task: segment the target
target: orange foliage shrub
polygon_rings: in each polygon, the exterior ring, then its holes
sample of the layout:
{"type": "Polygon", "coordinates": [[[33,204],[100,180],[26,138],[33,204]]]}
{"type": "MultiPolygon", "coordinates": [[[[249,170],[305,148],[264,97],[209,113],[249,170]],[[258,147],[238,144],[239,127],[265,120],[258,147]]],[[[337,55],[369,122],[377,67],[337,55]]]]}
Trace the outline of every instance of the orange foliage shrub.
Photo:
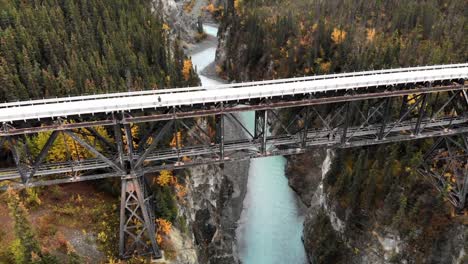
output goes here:
{"type": "Polygon", "coordinates": [[[218,9],[213,5],[215,4],[211,3],[209,5],[203,8],[205,10],[211,13],[212,14],[218,9]]]}
{"type": "Polygon", "coordinates": [[[157,243],[160,244],[161,244],[163,240],[163,236],[168,235],[170,232],[172,228],[172,226],[171,222],[161,218],[159,218],[156,220],[157,226],[157,243]]]}
{"type": "Polygon", "coordinates": [[[369,29],[365,30],[367,31],[367,35],[366,38],[368,42],[373,42],[374,38],[375,38],[376,32],[375,28],[371,28],[373,29],[369,29]]]}
{"type": "Polygon", "coordinates": [[[331,37],[332,41],[336,44],[340,44],[343,43],[346,38],[347,32],[343,30],[337,29],[339,28],[334,28],[333,33],[332,31],[331,37]]]}
{"type": "Polygon", "coordinates": [[[191,73],[193,67],[192,62],[190,59],[185,59],[183,65],[183,71],[182,71],[185,81],[188,81],[190,77],[190,73],[191,73]]]}
{"type": "Polygon", "coordinates": [[[323,73],[329,73],[331,66],[331,62],[324,62],[320,64],[320,68],[323,73]]]}
{"type": "Polygon", "coordinates": [[[182,199],[186,196],[187,192],[187,187],[184,186],[178,183],[175,184],[176,194],[177,198],[181,200],[182,199]]]}

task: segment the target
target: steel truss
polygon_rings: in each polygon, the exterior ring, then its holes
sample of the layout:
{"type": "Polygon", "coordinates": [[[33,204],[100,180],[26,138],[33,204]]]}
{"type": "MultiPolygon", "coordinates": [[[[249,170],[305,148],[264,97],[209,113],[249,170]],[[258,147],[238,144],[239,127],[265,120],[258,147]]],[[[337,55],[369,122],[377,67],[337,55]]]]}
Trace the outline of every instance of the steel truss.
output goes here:
{"type": "Polygon", "coordinates": [[[4,187],[23,188],[117,177],[122,179],[120,242],[120,255],[127,258],[133,254],[149,253],[158,259],[161,255],[155,239],[155,225],[152,206],[153,200],[146,190],[145,175],[151,175],[164,169],[180,169],[203,164],[217,164],[267,156],[300,154],[315,148],[347,148],[438,137],[440,138],[425,158],[425,164],[419,171],[434,181],[437,188],[448,193],[450,201],[460,210],[466,207],[467,172],[466,157],[466,140],[468,133],[468,96],[463,79],[453,83],[424,83],[401,86],[370,87],[363,90],[297,95],[235,102],[229,101],[207,105],[194,105],[190,108],[178,107],[91,116],[65,117],[58,119],[3,124],[3,128],[0,132],[0,148],[4,149],[5,158],[16,166],[0,168],[0,181],[4,187]],[[55,161],[48,154],[58,141],[63,141],[68,154],[65,160],[55,161]],[[226,122],[235,123],[245,134],[236,138],[226,136],[226,122]],[[31,139],[39,134],[47,139],[39,150],[31,148],[31,139]],[[241,121],[239,112],[255,112],[252,125],[241,121]],[[441,142],[451,142],[453,146],[444,145],[449,152],[440,152],[441,142]],[[139,135],[132,134],[132,126],[139,126],[139,135]],[[455,150],[454,146],[464,146],[464,151],[455,150]],[[464,141],[451,139],[460,134],[464,141]],[[447,158],[440,153],[448,153],[451,158],[447,158]],[[446,177],[447,171],[456,176],[446,177]]]}
{"type": "Polygon", "coordinates": [[[152,196],[148,194],[146,185],[143,181],[144,177],[134,175],[123,179],[122,180],[121,198],[120,227],[120,235],[119,250],[121,258],[128,258],[135,255],[143,256],[150,254],[157,259],[162,257],[155,236],[156,232],[155,225],[154,209],[152,196]]]}
{"type": "Polygon", "coordinates": [[[421,165],[418,169],[419,173],[425,176],[448,200],[460,213],[463,213],[466,204],[466,200],[468,192],[468,133],[451,137],[439,137],[424,157],[421,165]]]}

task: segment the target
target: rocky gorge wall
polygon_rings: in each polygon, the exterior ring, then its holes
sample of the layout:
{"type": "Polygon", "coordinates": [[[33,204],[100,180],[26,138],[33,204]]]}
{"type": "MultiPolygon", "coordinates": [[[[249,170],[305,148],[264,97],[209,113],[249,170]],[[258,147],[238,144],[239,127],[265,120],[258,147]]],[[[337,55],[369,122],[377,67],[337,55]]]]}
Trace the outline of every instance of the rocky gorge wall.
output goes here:
{"type": "MultiPolygon", "coordinates": [[[[198,263],[209,264],[234,264],[238,262],[235,233],[237,223],[242,210],[242,204],[246,191],[249,161],[232,164],[198,166],[179,173],[179,177],[183,177],[187,187],[187,193],[182,201],[177,202],[179,218],[185,219],[185,226],[174,226],[168,238],[172,247],[172,256],[166,259],[167,263],[180,264],[194,264],[198,263]]],[[[209,22],[214,21],[206,11],[201,9],[209,3],[203,0],[162,0],[155,2],[159,8],[163,8],[165,20],[171,28],[172,36],[180,38],[188,54],[192,56],[198,52],[202,52],[217,45],[217,39],[209,35],[202,42],[197,42],[198,21],[209,22]],[[187,5],[191,5],[190,11],[186,9],[187,5]]],[[[227,132],[226,139],[238,134],[241,129],[231,122],[226,121],[225,126],[227,132]]],[[[208,120],[202,118],[197,125],[208,130],[208,120]]],[[[211,69],[198,69],[199,74],[204,70],[213,74],[216,70],[211,69]]],[[[192,60],[193,65],[198,68],[198,61],[192,60]]],[[[203,62],[204,65],[212,62],[203,62]]],[[[196,140],[194,137],[187,140],[196,140]]]]}
{"type": "MultiPolygon", "coordinates": [[[[246,190],[249,162],[246,161],[218,166],[214,165],[199,166],[189,169],[189,175],[187,178],[189,189],[185,204],[180,204],[180,212],[187,220],[189,226],[193,233],[193,244],[197,246],[198,262],[192,262],[193,263],[220,264],[231,264],[239,262],[237,254],[236,241],[235,235],[236,225],[242,210],[242,204],[246,190]]],[[[226,130],[230,132],[225,136],[227,138],[232,137],[234,133],[239,133],[240,129],[230,122],[225,122],[226,130]]]]}

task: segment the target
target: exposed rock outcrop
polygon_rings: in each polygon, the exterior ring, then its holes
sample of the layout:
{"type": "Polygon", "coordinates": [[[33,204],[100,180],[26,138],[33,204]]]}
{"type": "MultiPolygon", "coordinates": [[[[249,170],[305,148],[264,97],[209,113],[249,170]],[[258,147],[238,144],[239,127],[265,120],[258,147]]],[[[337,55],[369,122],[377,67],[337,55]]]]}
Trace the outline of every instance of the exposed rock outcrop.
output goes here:
{"type": "MultiPolygon", "coordinates": [[[[436,241],[431,241],[432,247],[429,254],[421,256],[421,252],[414,252],[420,247],[413,244],[408,236],[402,237],[398,228],[382,224],[377,217],[360,224],[360,230],[355,229],[357,219],[353,218],[351,210],[339,204],[335,198],[323,188],[323,181],[330,167],[331,153],[329,150],[327,157],[322,166],[322,182],[316,187],[317,183],[308,181],[307,173],[296,169],[293,174],[295,184],[300,186],[299,179],[304,179],[304,183],[311,187],[315,191],[309,204],[310,206],[304,224],[304,243],[310,263],[327,263],[331,261],[335,263],[452,263],[465,263],[466,259],[467,229],[465,224],[453,220],[453,225],[443,231],[436,241]],[[302,173],[303,177],[297,177],[302,173]]],[[[290,163],[291,167],[297,166],[296,160],[290,163]]],[[[378,211],[374,214],[383,214],[378,211]]],[[[307,190],[306,194],[311,193],[307,190]]]]}
{"type": "MultiPolygon", "coordinates": [[[[187,232],[181,232],[176,229],[170,234],[169,239],[173,245],[176,256],[170,263],[182,263],[193,264],[197,263],[210,264],[233,264],[238,263],[235,235],[236,225],[242,210],[242,204],[246,190],[248,171],[248,161],[233,164],[197,166],[188,170],[185,179],[188,190],[184,200],[179,202],[179,216],[186,221],[187,232]]],[[[217,44],[216,39],[210,37],[204,42],[197,46],[193,46],[198,29],[198,21],[213,21],[210,16],[202,7],[207,5],[207,1],[201,0],[156,0],[153,8],[162,8],[165,21],[169,26],[173,37],[180,36],[185,46],[189,50],[198,52],[217,44]],[[187,5],[192,5],[188,9],[187,5]],[[204,18],[199,20],[199,16],[204,18]]],[[[241,129],[231,122],[226,122],[225,126],[227,133],[226,138],[237,136],[241,129]]],[[[208,120],[202,120],[198,125],[204,129],[208,129],[208,120]]],[[[215,5],[222,5],[222,1],[216,1],[215,5]]]]}
{"type": "MultiPolygon", "coordinates": [[[[189,170],[190,174],[187,179],[189,188],[186,204],[181,206],[181,211],[190,224],[194,237],[194,242],[198,249],[199,257],[199,263],[209,264],[238,263],[235,235],[236,224],[242,210],[242,203],[246,190],[248,171],[248,161],[234,164],[227,164],[223,166],[209,165],[194,167],[189,170]]],[[[226,130],[232,133],[239,133],[239,129],[235,127],[232,123],[226,122],[226,130]]]]}
{"type": "Polygon", "coordinates": [[[195,35],[197,31],[197,27],[199,11],[203,2],[203,0],[195,0],[195,4],[198,6],[193,7],[189,12],[183,8],[192,2],[192,0],[155,0],[153,5],[154,10],[164,10],[162,11],[164,21],[170,26],[170,30],[172,37],[180,36],[180,37],[184,42],[189,44],[195,42],[195,35]]]}

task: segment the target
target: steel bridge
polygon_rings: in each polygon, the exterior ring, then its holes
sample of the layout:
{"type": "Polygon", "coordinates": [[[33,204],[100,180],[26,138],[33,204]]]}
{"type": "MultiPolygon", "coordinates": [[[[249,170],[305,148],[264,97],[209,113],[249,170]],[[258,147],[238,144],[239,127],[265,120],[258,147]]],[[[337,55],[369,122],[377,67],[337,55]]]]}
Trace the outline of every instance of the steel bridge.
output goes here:
{"type": "Polygon", "coordinates": [[[0,134],[0,145],[4,150],[5,165],[0,170],[0,183],[3,187],[24,188],[117,177],[122,179],[120,242],[120,253],[123,258],[136,254],[150,253],[156,258],[162,257],[155,239],[153,199],[146,189],[146,175],[151,176],[164,169],[180,169],[203,164],[217,164],[267,156],[300,154],[315,148],[349,148],[396,142],[434,138],[434,144],[422,158],[421,166],[415,169],[432,181],[435,187],[446,194],[449,201],[459,210],[465,210],[468,180],[468,92],[465,86],[468,75],[468,63],[350,73],[223,85],[215,87],[201,87],[96,95],[15,102],[0,104],[0,121],[3,125],[0,134]],[[230,121],[244,131],[244,135],[237,138],[226,138],[225,123],[230,121]],[[48,155],[52,148],[61,142],[67,149],[66,159],[54,159],[48,155]],[[44,144],[31,150],[31,139],[39,135],[46,138],[44,144]],[[251,125],[241,119],[241,113],[256,115],[251,125]],[[139,127],[139,132],[135,133],[133,127],[139,127]]]}

